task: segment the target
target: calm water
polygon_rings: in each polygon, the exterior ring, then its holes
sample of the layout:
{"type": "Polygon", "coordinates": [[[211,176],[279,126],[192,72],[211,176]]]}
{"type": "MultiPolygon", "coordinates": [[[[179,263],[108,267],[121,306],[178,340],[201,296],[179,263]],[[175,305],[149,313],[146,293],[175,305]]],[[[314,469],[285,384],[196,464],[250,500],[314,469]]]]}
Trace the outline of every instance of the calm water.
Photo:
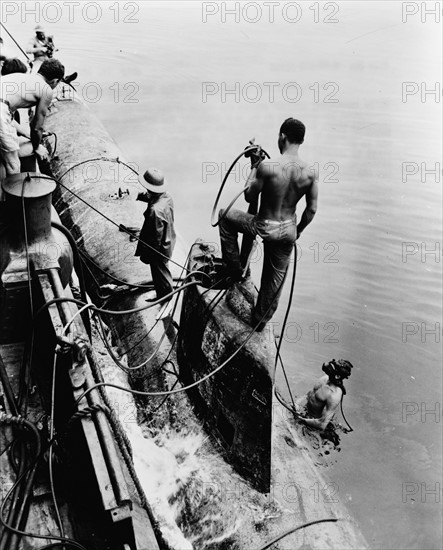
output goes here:
{"type": "MultiPolygon", "coordinates": [[[[188,245],[198,236],[217,242],[217,231],[210,226],[210,213],[222,172],[253,136],[273,155],[277,152],[276,139],[279,126],[288,115],[302,119],[308,128],[301,155],[320,167],[319,214],[300,240],[300,252],[295,293],[282,352],[294,392],[306,392],[320,372],[322,362],[333,357],[350,359],[355,367],[344,403],[345,413],[355,432],[342,438],[341,452],[324,473],[338,488],[338,497],[347,504],[373,549],[441,549],[441,497],[429,492],[441,488],[441,176],[421,171],[433,169],[441,154],[441,106],[430,93],[421,101],[420,92],[402,99],[402,82],[411,82],[409,89],[434,88],[440,74],[441,31],[431,15],[422,24],[419,13],[402,22],[402,3],[346,2],[325,6],[310,2],[298,2],[300,12],[277,5],[272,24],[264,7],[259,22],[256,2],[238,23],[229,14],[223,24],[221,9],[202,23],[202,6],[199,2],[119,3],[119,23],[115,23],[117,4],[101,2],[102,18],[91,24],[78,12],[70,24],[66,9],[57,24],[48,24],[68,72],[79,71],[78,86],[128,158],[142,168],[153,165],[165,170],[176,205],[177,228],[188,245]],[[222,96],[223,90],[234,90],[237,81],[239,93],[222,96]],[[213,94],[201,97],[203,86],[213,94]],[[140,20],[133,24],[123,22],[123,18],[140,20]],[[416,173],[406,177],[401,169],[416,173]],[[323,23],[326,16],[337,23],[323,23]]],[[[22,23],[16,14],[5,21],[22,45],[34,31],[35,17],[28,14],[22,23]]],[[[281,324],[289,292],[288,282],[275,321],[277,331],[281,324]]],[[[225,205],[243,183],[234,177],[225,191],[225,205]]],[[[46,19],[56,19],[57,13],[46,11],[46,19]]],[[[206,10],[216,10],[217,4],[208,2],[206,10]]],[[[85,14],[94,20],[93,8],[85,14]]]]}

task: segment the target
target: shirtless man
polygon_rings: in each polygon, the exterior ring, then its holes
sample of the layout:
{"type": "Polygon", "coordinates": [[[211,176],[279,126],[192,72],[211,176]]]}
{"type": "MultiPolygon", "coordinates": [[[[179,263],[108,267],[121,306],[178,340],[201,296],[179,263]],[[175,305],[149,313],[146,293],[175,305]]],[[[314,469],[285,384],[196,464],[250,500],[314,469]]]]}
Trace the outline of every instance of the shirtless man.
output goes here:
{"type": "Polygon", "coordinates": [[[34,151],[41,160],[47,159],[48,152],[41,142],[45,118],[53,97],[53,90],[64,76],[64,67],[57,59],[50,59],[43,62],[37,74],[15,73],[2,77],[0,85],[0,138],[1,160],[5,167],[7,175],[20,173],[19,144],[17,132],[13,122],[14,112],[18,109],[23,108],[36,107],[35,114],[30,125],[30,138],[34,151]]]}
{"type": "Polygon", "coordinates": [[[257,216],[238,210],[232,209],[224,216],[224,210],[219,211],[219,226],[223,261],[232,280],[241,280],[242,269],[237,238],[239,232],[255,237],[259,235],[264,241],[264,260],[259,295],[252,313],[252,322],[257,331],[261,331],[277,309],[278,303],[294,244],[306,227],[313,220],[317,207],[318,186],[314,170],[299,157],[298,150],[304,140],[305,128],[304,123],[289,117],[281,126],[278,139],[278,145],[281,155],[278,159],[262,160],[261,155],[253,155],[251,159],[252,169],[246,184],[244,195],[247,202],[252,203],[261,201],[257,216]],[[306,199],[306,207],[298,225],[296,225],[296,205],[304,195],[306,199]]]}
{"type": "Polygon", "coordinates": [[[321,377],[310,392],[304,397],[297,401],[297,406],[299,410],[304,408],[308,416],[301,414],[297,411],[296,416],[299,421],[310,427],[321,430],[325,430],[339,406],[343,395],[347,393],[343,385],[343,380],[350,376],[353,365],[348,361],[342,359],[337,361],[333,360],[323,364],[322,369],[326,374],[321,377]]]}

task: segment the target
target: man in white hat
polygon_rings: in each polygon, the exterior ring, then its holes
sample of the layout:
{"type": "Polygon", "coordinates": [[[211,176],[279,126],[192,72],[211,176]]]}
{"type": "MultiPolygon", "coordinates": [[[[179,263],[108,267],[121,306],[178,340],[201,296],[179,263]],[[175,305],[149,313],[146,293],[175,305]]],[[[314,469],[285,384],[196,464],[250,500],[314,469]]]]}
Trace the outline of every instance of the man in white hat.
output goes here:
{"type": "Polygon", "coordinates": [[[167,186],[161,171],[152,167],[144,173],[144,180],[143,184],[147,191],[138,194],[137,199],[149,204],[144,214],[145,220],[141,230],[135,256],[139,256],[142,262],[150,265],[152,277],[156,293],[157,299],[160,299],[173,291],[173,281],[168,265],[175,245],[176,237],[174,227],[174,208],[172,198],[166,191],[167,186]]]}
{"type": "Polygon", "coordinates": [[[27,46],[26,53],[35,55],[32,64],[32,73],[37,73],[40,67],[45,60],[51,58],[54,50],[54,45],[52,39],[52,37],[46,36],[44,29],[40,24],[35,27],[35,36],[30,41],[27,46]]]}

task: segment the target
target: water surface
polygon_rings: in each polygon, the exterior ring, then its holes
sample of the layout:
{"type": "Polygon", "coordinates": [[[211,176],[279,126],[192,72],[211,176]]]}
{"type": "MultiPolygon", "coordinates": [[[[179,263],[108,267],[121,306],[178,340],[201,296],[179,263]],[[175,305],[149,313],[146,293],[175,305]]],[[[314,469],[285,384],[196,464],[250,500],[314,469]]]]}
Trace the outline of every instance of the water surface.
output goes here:
{"type": "MultiPolygon", "coordinates": [[[[402,82],[424,83],[430,90],[439,79],[441,63],[441,31],[429,15],[424,24],[417,15],[402,23],[402,3],[338,2],[337,24],[314,23],[315,2],[299,2],[303,16],[294,24],[284,20],[278,7],[273,24],[264,16],[256,23],[215,15],[203,23],[200,2],[140,2],[135,24],[113,22],[112,3],[101,2],[103,16],[94,24],[77,16],[72,24],[65,13],[57,24],[48,24],[68,72],[79,71],[78,86],[128,158],[140,167],[157,166],[165,170],[176,205],[177,229],[189,245],[199,236],[218,243],[217,230],[210,228],[210,214],[223,170],[254,136],[272,155],[277,153],[276,138],[280,124],[288,115],[301,119],[308,128],[301,156],[320,167],[320,198],[317,216],[301,238],[295,292],[282,352],[291,384],[296,394],[309,390],[325,359],[344,357],[355,365],[344,403],[345,413],[355,432],[342,436],[341,450],[323,473],[338,486],[338,498],[347,504],[372,548],[401,549],[441,548],[441,498],[427,491],[441,488],[441,295],[441,173],[426,175],[419,168],[432,169],[441,156],[441,105],[429,94],[422,102],[419,93],[402,101],[402,82]],[[202,99],[203,82],[233,90],[238,81],[241,96],[215,94],[202,99]],[[297,83],[302,92],[299,102],[291,102],[297,88],[282,90],[287,83],[297,83]],[[417,166],[418,173],[405,178],[401,168],[417,166]],[[254,89],[246,85],[256,83],[264,95],[254,102],[254,89]],[[335,89],[337,102],[325,102],[326,95],[335,89]],[[275,83],[273,99],[264,83],[275,83]]],[[[32,33],[35,22],[30,15],[22,23],[16,16],[8,19],[8,28],[23,45],[32,33]]],[[[288,282],[274,321],[276,330],[280,330],[290,289],[288,282]]],[[[232,178],[225,195],[225,205],[243,183],[232,178]]],[[[257,277],[261,266],[257,261],[253,267],[257,277]]]]}

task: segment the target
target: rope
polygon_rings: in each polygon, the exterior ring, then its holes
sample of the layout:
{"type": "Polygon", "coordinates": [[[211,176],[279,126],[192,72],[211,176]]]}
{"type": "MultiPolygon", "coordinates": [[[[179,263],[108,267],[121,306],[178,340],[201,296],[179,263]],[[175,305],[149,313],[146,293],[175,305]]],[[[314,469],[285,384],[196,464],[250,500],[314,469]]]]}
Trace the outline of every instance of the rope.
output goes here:
{"type": "Polygon", "coordinates": [[[63,179],[66,175],[68,173],[79,166],[87,163],[96,161],[115,162],[119,164],[121,164],[127,167],[131,170],[139,177],[139,173],[129,165],[127,163],[123,162],[118,158],[120,157],[113,158],[105,157],[101,156],[103,157],[99,157],[78,162],[69,168],[61,175],[59,179],[63,179]]]}
{"type": "Polygon", "coordinates": [[[329,518],[325,519],[317,520],[305,523],[294,528],[289,529],[280,535],[276,537],[256,550],[265,550],[269,548],[274,544],[285,537],[299,530],[307,527],[313,525],[320,523],[331,522],[344,521],[339,518],[329,518]]]}
{"type": "Polygon", "coordinates": [[[31,63],[31,59],[30,58],[27,54],[21,47],[4,25],[4,24],[0,22],[0,24],[7,33],[9,36],[20,50],[24,55],[27,59],[29,63],[31,63]]]}
{"type": "Polygon", "coordinates": [[[217,220],[219,221],[214,222],[214,218],[217,210],[221,194],[223,190],[227,180],[232,170],[235,166],[239,159],[247,153],[254,150],[258,149],[262,150],[265,155],[270,158],[269,154],[265,151],[258,145],[253,145],[246,148],[235,158],[225,175],[215,200],[211,215],[211,226],[216,227],[220,222],[227,214],[237,200],[244,192],[246,188],[242,189],[235,197],[228,206],[223,212],[222,216],[217,220]]]}
{"type": "Polygon", "coordinates": [[[54,181],[68,191],[75,197],[98,214],[121,230],[139,242],[153,251],[160,256],[174,264],[184,270],[189,271],[188,269],[157,250],[153,247],[132,233],[123,225],[117,223],[113,220],[100,211],[77,194],[66,186],[59,180],[51,177],[45,177],[40,175],[38,176],[28,176],[32,179],[48,179],[54,181]]]}
{"type": "Polygon", "coordinates": [[[94,377],[99,380],[102,385],[99,391],[102,398],[105,403],[107,410],[108,420],[115,435],[117,444],[126,465],[129,473],[139,495],[140,501],[142,506],[147,512],[152,521],[154,518],[143,489],[134,466],[132,448],[130,441],[115,412],[103,386],[103,378],[96,360],[91,349],[88,353],[88,357],[94,377]]]}
{"type": "Polygon", "coordinates": [[[93,414],[93,413],[100,412],[108,413],[108,407],[99,403],[93,404],[83,409],[79,410],[72,415],[69,420],[68,424],[74,423],[75,421],[87,418],[93,414]]]}
{"type": "MultiPolygon", "coordinates": [[[[283,321],[281,334],[283,334],[287,321],[289,315],[290,309],[292,303],[293,295],[295,284],[296,271],[297,261],[297,250],[295,242],[294,244],[294,255],[295,253],[293,272],[290,291],[290,294],[287,307],[285,314],[284,321],[283,321]]],[[[293,406],[295,411],[296,409],[295,402],[292,393],[289,382],[283,362],[280,355],[280,350],[283,338],[280,335],[279,341],[276,352],[275,367],[277,367],[278,358],[280,361],[286,382],[293,406]]]]}

